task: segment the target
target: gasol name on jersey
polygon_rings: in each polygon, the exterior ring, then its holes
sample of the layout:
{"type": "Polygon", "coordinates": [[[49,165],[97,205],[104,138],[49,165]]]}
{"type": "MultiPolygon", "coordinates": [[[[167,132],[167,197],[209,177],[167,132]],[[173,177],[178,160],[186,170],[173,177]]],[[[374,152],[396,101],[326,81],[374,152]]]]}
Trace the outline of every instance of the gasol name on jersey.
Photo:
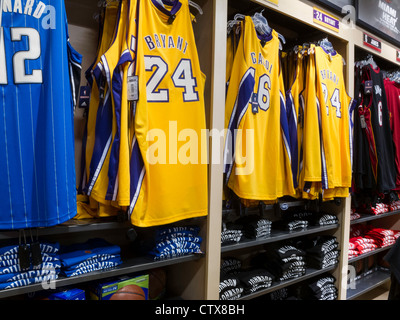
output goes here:
{"type": "Polygon", "coordinates": [[[179,36],[177,36],[176,41],[173,36],[169,35],[168,36],[164,34],[156,34],[156,33],[152,36],[153,35],[148,35],[144,37],[144,39],[149,49],[150,50],[154,50],[155,48],[172,49],[177,49],[181,51],[185,54],[189,44],[188,43],[183,37],[179,36]]]}
{"type": "Polygon", "coordinates": [[[22,0],[3,0],[3,5],[2,9],[4,13],[13,13],[22,14],[33,17],[37,19],[43,18],[42,21],[42,27],[45,29],[55,29],[55,7],[51,5],[48,5],[41,1],[33,0],[26,0],[23,4],[22,0]]]}
{"type": "Polygon", "coordinates": [[[273,65],[266,59],[264,57],[262,54],[263,53],[258,53],[258,56],[255,52],[251,52],[251,59],[253,64],[259,64],[264,66],[267,71],[271,74],[272,72],[273,65]]]}

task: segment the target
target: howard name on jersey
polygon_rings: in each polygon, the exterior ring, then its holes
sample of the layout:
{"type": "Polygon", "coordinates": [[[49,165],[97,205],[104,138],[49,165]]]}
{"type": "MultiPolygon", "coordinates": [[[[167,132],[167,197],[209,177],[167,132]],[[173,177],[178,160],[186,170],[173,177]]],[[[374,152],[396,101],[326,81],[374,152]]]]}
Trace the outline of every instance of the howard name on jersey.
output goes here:
{"type": "Polygon", "coordinates": [[[55,17],[54,16],[51,11],[55,10],[55,7],[51,5],[47,5],[41,1],[28,0],[22,4],[22,0],[3,0],[3,12],[6,13],[12,13],[10,12],[31,16],[37,19],[41,19],[43,15],[42,26],[44,29],[48,28],[52,25],[49,22],[51,17],[55,17]]]}

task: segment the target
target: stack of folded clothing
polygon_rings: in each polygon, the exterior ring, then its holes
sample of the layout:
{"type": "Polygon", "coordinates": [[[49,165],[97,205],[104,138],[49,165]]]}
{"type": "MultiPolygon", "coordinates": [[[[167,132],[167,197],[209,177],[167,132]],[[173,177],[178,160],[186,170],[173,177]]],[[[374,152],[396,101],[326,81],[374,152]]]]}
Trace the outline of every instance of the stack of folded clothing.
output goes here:
{"type": "Polygon", "coordinates": [[[283,215],[282,221],[274,222],[274,228],[282,229],[291,231],[299,229],[304,229],[310,226],[323,226],[336,224],[338,223],[338,219],[335,215],[326,213],[322,213],[307,211],[293,212],[288,212],[283,215]]]}
{"type": "Polygon", "coordinates": [[[370,204],[364,204],[358,207],[358,211],[361,213],[369,214],[374,215],[378,215],[389,212],[390,208],[390,206],[379,199],[377,201],[370,204]]]}
{"type": "Polygon", "coordinates": [[[338,297],[338,290],[335,285],[336,279],[331,274],[326,274],[321,276],[316,279],[314,278],[307,281],[298,286],[296,290],[298,297],[304,300],[336,300],[338,297]]]}
{"type": "Polygon", "coordinates": [[[231,222],[226,222],[228,223],[223,223],[221,234],[221,244],[224,245],[230,244],[237,243],[241,241],[243,237],[243,225],[241,225],[231,222]]]}
{"type": "Polygon", "coordinates": [[[360,253],[359,252],[357,249],[357,245],[356,244],[351,242],[352,241],[349,241],[348,254],[348,259],[351,259],[356,257],[359,256],[360,253]]]}
{"type": "Polygon", "coordinates": [[[382,248],[393,245],[396,241],[395,232],[392,230],[386,230],[388,229],[370,227],[370,229],[366,232],[365,237],[373,241],[378,246],[376,247],[382,248]]]}
{"type": "Polygon", "coordinates": [[[273,224],[273,228],[282,230],[287,231],[293,231],[306,229],[309,225],[309,224],[308,220],[304,219],[299,219],[293,218],[295,219],[287,219],[275,221],[273,224]]]}
{"type": "Polygon", "coordinates": [[[274,278],[271,273],[269,273],[266,269],[262,268],[251,268],[247,270],[242,270],[237,276],[241,283],[244,289],[244,294],[250,294],[270,287],[274,278]]]}
{"type": "Polygon", "coordinates": [[[267,219],[261,217],[257,215],[249,215],[251,216],[240,217],[236,222],[237,225],[243,226],[243,235],[248,239],[258,239],[268,237],[271,233],[271,228],[272,222],[267,219]]]}
{"type": "Polygon", "coordinates": [[[258,255],[253,258],[252,265],[264,268],[273,276],[275,280],[279,281],[283,281],[293,279],[304,275],[306,271],[305,252],[293,246],[288,244],[284,244],[275,248],[271,251],[267,253],[262,253],[258,255]]]}
{"type": "Polygon", "coordinates": [[[359,256],[357,255],[368,253],[368,252],[376,250],[378,247],[374,239],[368,238],[364,236],[360,236],[356,237],[350,238],[349,243],[349,249],[352,250],[351,255],[354,256],[359,256]]]}
{"type": "Polygon", "coordinates": [[[334,215],[325,213],[315,220],[313,225],[324,226],[329,225],[338,224],[338,218],[334,215]]]}
{"type": "Polygon", "coordinates": [[[221,274],[220,282],[219,287],[219,296],[220,300],[237,300],[243,295],[244,289],[238,277],[232,274],[221,274]]]}
{"type": "Polygon", "coordinates": [[[378,203],[373,207],[371,207],[372,213],[375,215],[379,215],[385,213],[389,211],[389,206],[387,204],[380,202],[382,203],[378,203]]]}
{"type": "Polygon", "coordinates": [[[27,263],[26,267],[21,267],[19,252],[19,245],[10,245],[0,248],[0,290],[24,286],[32,284],[46,282],[56,280],[60,272],[61,263],[59,257],[59,243],[39,242],[39,249],[40,258],[33,259],[32,244],[26,244],[27,259],[27,263]]]}
{"type": "Polygon", "coordinates": [[[358,256],[375,250],[379,248],[382,248],[393,245],[400,236],[399,231],[391,230],[380,228],[376,228],[372,226],[357,225],[351,227],[350,231],[349,250],[348,258],[350,259],[358,256]]]}
{"type": "Polygon", "coordinates": [[[351,211],[350,220],[353,221],[358,219],[362,216],[358,213],[357,213],[355,209],[351,209],[351,211]]]}
{"type": "Polygon", "coordinates": [[[220,273],[219,296],[220,300],[237,300],[243,295],[244,289],[239,279],[236,275],[240,272],[242,267],[242,263],[239,259],[232,257],[228,257],[221,260],[220,273]]]}
{"type": "Polygon", "coordinates": [[[400,210],[400,200],[396,200],[389,204],[389,211],[396,211],[400,210]]]}
{"type": "Polygon", "coordinates": [[[147,253],[156,261],[166,259],[179,257],[191,254],[201,254],[202,252],[200,248],[202,242],[202,238],[198,235],[200,230],[199,226],[183,226],[181,227],[169,227],[158,229],[156,230],[155,243],[152,249],[147,253]]]}
{"type": "Polygon", "coordinates": [[[305,248],[306,254],[306,258],[307,266],[312,267],[316,269],[323,269],[332,266],[336,265],[339,261],[339,256],[338,243],[336,237],[327,235],[325,236],[319,236],[315,238],[310,240],[309,245],[305,248]]]}
{"type": "Polygon", "coordinates": [[[73,244],[69,245],[61,246],[60,250],[61,274],[67,277],[71,277],[96,271],[110,269],[122,264],[120,253],[121,250],[119,246],[110,244],[103,239],[95,238],[96,239],[91,239],[84,243],[73,244]]]}

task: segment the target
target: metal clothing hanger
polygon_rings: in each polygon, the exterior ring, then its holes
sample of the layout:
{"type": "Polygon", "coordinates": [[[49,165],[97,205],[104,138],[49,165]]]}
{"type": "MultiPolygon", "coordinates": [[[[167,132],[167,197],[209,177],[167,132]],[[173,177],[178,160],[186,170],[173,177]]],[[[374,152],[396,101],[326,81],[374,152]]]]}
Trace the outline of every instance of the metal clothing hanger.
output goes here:
{"type": "Polygon", "coordinates": [[[197,9],[197,10],[201,16],[202,14],[203,16],[203,11],[201,7],[199,6],[201,5],[199,5],[193,1],[190,0],[189,3],[190,6],[196,9],[197,9]]]}
{"type": "Polygon", "coordinates": [[[378,67],[378,66],[374,60],[372,55],[368,55],[367,58],[367,64],[371,64],[374,69],[377,69],[378,67]]]}
{"type": "Polygon", "coordinates": [[[227,34],[231,34],[230,33],[236,25],[240,24],[241,21],[245,19],[245,15],[241,14],[236,14],[233,19],[234,20],[229,20],[227,23],[227,34]]]}
{"type": "Polygon", "coordinates": [[[366,58],[364,60],[358,61],[355,64],[356,67],[361,67],[361,68],[368,65],[372,65],[373,68],[376,69],[378,68],[378,66],[374,60],[373,56],[372,54],[368,54],[366,58]]]}
{"type": "MultiPolygon", "coordinates": [[[[253,22],[257,31],[258,32],[263,35],[266,34],[270,36],[273,30],[269,25],[267,20],[262,14],[263,10],[260,12],[256,12],[252,17],[253,22]]],[[[284,36],[278,33],[278,37],[281,41],[280,46],[280,50],[282,50],[282,44],[286,44],[286,40],[284,36]]]]}
{"type": "Polygon", "coordinates": [[[333,47],[332,43],[327,39],[329,38],[324,38],[318,42],[319,46],[321,46],[326,51],[331,54],[336,53],[336,52],[333,47]]]}

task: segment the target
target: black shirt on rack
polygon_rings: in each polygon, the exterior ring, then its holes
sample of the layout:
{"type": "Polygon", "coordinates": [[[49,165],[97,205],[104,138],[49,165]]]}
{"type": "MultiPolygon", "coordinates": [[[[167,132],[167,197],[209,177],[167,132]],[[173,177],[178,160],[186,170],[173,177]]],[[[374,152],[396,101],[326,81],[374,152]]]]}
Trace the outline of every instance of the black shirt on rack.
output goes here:
{"type": "Polygon", "coordinates": [[[374,132],[375,144],[378,159],[377,178],[377,191],[381,193],[385,193],[396,188],[395,180],[396,176],[396,171],[393,147],[393,142],[390,125],[390,119],[385,89],[382,72],[379,68],[375,69],[370,65],[364,67],[363,74],[363,82],[371,80],[373,86],[371,95],[364,95],[364,103],[370,110],[372,127],[374,132]]]}

